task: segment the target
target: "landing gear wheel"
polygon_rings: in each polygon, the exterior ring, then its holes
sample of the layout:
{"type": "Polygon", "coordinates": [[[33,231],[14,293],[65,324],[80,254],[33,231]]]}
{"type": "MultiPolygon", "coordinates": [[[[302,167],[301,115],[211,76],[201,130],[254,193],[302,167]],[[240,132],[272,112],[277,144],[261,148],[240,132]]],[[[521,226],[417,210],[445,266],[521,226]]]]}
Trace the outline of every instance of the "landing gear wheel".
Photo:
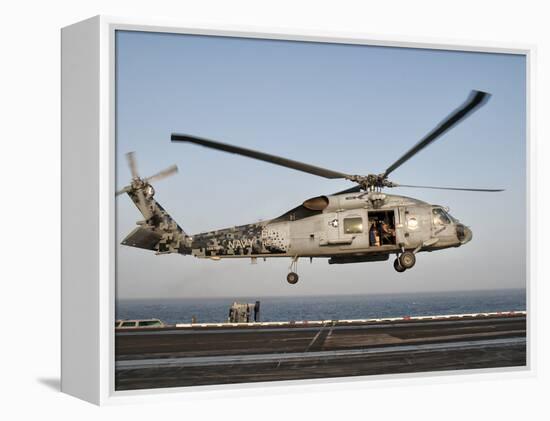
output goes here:
{"type": "Polygon", "coordinates": [[[410,269],[411,268],[415,265],[416,259],[415,254],[409,251],[404,251],[399,258],[399,262],[402,267],[406,269],[410,269]]]}
{"type": "Polygon", "coordinates": [[[299,278],[298,274],[294,272],[290,272],[287,276],[287,282],[292,285],[297,283],[299,279],[299,278]]]}
{"type": "Polygon", "coordinates": [[[397,272],[401,273],[405,271],[406,269],[400,265],[399,260],[396,258],[394,261],[394,268],[397,272]]]}

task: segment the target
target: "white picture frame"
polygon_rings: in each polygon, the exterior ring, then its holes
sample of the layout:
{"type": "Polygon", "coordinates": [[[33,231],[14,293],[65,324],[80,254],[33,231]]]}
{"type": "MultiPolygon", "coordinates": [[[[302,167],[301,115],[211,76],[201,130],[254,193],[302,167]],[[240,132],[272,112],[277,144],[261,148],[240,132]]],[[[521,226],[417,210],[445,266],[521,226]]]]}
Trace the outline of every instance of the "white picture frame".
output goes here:
{"type": "MultiPolygon", "coordinates": [[[[225,26],[196,27],[174,22],[97,16],[62,29],[62,313],[62,391],[98,405],[144,400],[181,399],[199,391],[208,395],[239,393],[244,390],[252,394],[267,384],[245,384],[121,392],[114,389],[115,255],[114,203],[115,193],[115,120],[114,35],[117,30],[143,31],[321,42],[517,54],[525,55],[527,66],[527,154],[529,163],[531,155],[532,60],[535,53],[534,46],[479,42],[464,43],[448,40],[439,41],[416,39],[379,37],[370,35],[305,31],[285,33],[270,28],[260,31],[256,28],[225,26]]],[[[358,382],[374,382],[378,377],[367,377],[328,379],[270,383],[269,387],[282,390],[288,387],[313,390],[317,387],[332,387],[339,384],[348,387],[358,382]]],[[[532,321],[528,317],[527,368],[519,370],[497,369],[477,370],[475,375],[522,376],[533,372],[534,366],[532,351],[532,321]]],[[[530,221],[527,227],[527,313],[533,312],[532,283],[530,268],[530,221]]],[[[443,374],[391,375],[391,379],[399,382],[412,377],[437,378],[456,375],[452,372],[443,374]]],[[[529,166],[527,179],[528,207],[532,200],[530,173],[534,170],[529,166]]]]}

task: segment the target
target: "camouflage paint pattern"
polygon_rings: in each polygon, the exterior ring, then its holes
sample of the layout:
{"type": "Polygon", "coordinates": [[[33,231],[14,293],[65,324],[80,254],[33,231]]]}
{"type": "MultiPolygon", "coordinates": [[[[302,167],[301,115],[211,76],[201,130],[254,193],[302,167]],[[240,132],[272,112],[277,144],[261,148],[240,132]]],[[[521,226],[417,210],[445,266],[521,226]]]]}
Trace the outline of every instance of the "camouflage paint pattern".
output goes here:
{"type": "Polygon", "coordinates": [[[252,256],[276,254],[285,254],[288,250],[289,238],[279,224],[270,224],[266,222],[261,222],[250,224],[198,234],[189,237],[187,241],[192,254],[197,257],[234,256],[252,256]]]}

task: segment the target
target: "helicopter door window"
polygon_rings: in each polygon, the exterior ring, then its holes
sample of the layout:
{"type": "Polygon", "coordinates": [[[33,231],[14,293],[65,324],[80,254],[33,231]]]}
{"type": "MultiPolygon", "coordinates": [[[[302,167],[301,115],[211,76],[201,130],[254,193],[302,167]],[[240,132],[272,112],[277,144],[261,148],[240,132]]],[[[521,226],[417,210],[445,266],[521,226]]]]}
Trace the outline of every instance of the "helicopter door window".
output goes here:
{"type": "Polygon", "coordinates": [[[451,223],[450,219],[449,218],[444,210],[440,208],[434,208],[432,212],[433,212],[433,221],[435,225],[447,225],[451,223]]]}
{"type": "Polygon", "coordinates": [[[363,231],[363,222],[361,217],[355,217],[351,218],[345,218],[344,221],[344,233],[347,234],[355,234],[362,233],[363,231]]]}

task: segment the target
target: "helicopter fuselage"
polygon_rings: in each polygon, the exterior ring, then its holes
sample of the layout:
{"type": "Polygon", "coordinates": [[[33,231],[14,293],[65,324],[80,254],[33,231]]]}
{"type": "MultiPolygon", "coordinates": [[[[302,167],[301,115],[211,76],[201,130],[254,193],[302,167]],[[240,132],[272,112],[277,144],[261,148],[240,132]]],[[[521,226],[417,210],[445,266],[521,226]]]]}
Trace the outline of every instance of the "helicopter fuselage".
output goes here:
{"type": "Polygon", "coordinates": [[[442,207],[406,197],[378,193],[379,197],[383,197],[382,204],[375,204],[372,196],[361,194],[347,194],[328,196],[321,196],[307,200],[301,205],[272,220],[238,226],[191,235],[182,242],[178,250],[180,254],[189,254],[201,258],[210,258],[215,260],[226,258],[277,257],[329,257],[329,263],[349,263],[367,261],[387,260],[391,254],[407,250],[426,251],[459,246],[469,241],[472,237],[471,231],[455,219],[442,207]]]}

